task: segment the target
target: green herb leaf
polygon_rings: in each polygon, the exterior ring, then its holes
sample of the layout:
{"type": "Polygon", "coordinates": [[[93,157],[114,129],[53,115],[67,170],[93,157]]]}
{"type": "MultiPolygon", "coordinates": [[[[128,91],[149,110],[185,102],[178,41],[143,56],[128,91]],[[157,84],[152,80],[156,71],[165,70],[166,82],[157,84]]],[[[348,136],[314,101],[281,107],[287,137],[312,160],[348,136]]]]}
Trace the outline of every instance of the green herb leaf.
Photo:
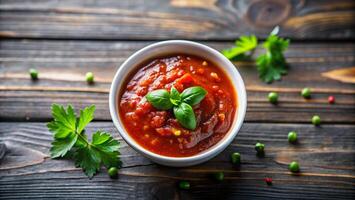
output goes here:
{"type": "Polygon", "coordinates": [[[79,134],[81,136],[79,137],[78,138],[74,146],[75,147],[80,148],[86,146],[88,143],[88,139],[86,133],[85,135],[85,130],[79,134]]]}
{"type": "MultiPolygon", "coordinates": [[[[263,46],[266,50],[266,52],[258,57],[256,60],[257,69],[259,73],[259,78],[263,81],[269,83],[275,80],[280,80],[282,75],[287,74],[287,66],[285,58],[283,54],[284,51],[287,50],[289,44],[289,40],[283,39],[276,35],[279,33],[280,28],[277,25],[272,31],[266,40],[263,44],[263,46]]],[[[252,54],[258,43],[257,38],[253,35],[249,36],[241,36],[236,42],[236,47],[229,49],[223,50],[222,53],[229,59],[233,61],[247,60],[251,60],[252,54]]]]}
{"type": "Polygon", "coordinates": [[[98,131],[92,135],[92,143],[84,147],[78,149],[75,155],[75,161],[77,166],[81,167],[84,171],[90,178],[94,175],[99,171],[101,164],[104,164],[106,168],[115,167],[121,167],[121,162],[119,158],[119,143],[116,139],[115,141],[110,134],[103,132],[98,131]]]}
{"type": "Polygon", "coordinates": [[[192,106],[197,104],[206,96],[207,92],[206,90],[199,86],[194,86],[196,87],[190,87],[186,89],[182,92],[181,97],[182,101],[192,106]]]}
{"type": "Polygon", "coordinates": [[[255,49],[257,47],[258,43],[257,39],[255,35],[250,35],[252,36],[241,36],[235,43],[236,46],[232,48],[228,49],[222,50],[222,54],[228,58],[229,59],[233,59],[238,56],[243,55],[244,58],[244,54],[249,53],[255,49]]]}
{"type": "Polygon", "coordinates": [[[266,49],[267,51],[272,53],[273,54],[278,54],[282,55],[282,52],[286,50],[287,50],[289,44],[289,40],[286,40],[277,36],[278,35],[270,35],[264,43],[263,45],[266,49]]]}
{"type": "Polygon", "coordinates": [[[118,156],[120,155],[119,150],[119,142],[113,138],[110,134],[103,132],[97,131],[93,136],[92,143],[100,152],[101,157],[102,161],[106,168],[115,167],[119,167],[121,166],[121,162],[118,156]]]}
{"type": "Polygon", "coordinates": [[[170,100],[170,95],[168,91],[164,89],[158,89],[160,90],[155,90],[151,92],[146,95],[146,99],[157,109],[162,110],[167,110],[172,108],[173,106],[173,105],[170,100]]]}
{"type": "Polygon", "coordinates": [[[281,79],[281,75],[287,74],[287,72],[286,63],[273,59],[271,54],[265,54],[258,57],[256,62],[257,64],[257,69],[259,73],[259,78],[263,81],[267,83],[270,83],[275,80],[279,80],[281,79]]]}
{"type": "Polygon", "coordinates": [[[54,133],[56,138],[65,138],[69,134],[76,131],[76,116],[73,108],[70,104],[66,110],[64,107],[57,104],[53,104],[51,108],[52,110],[52,114],[54,121],[51,122],[47,124],[47,128],[48,127],[50,131],[54,133]]]}
{"type": "Polygon", "coordinates": [[[178,107],[174,107],[173,111],[175,116],[178,121],[183,127],[188,129],[193,130],[196,128],[196,118],[193,110],[191,106],[188,104],[184,102],[182,102],[178,107]]]}
{"type": "Polygon", "coordinates": [[[267,39],[263,45],[266,50],[266,53],[259,56],[256,61],[257,67],[259,74],[260,79],[267,83],[269,83],[275,80],[279,80],[281,79],[281,75],[287,74],[287,65],[283,53],[287,48],[289,44],[289,41],[278,37],[277,35],[273,34],[271,34],[267,39]]]}
{"type": "Polygon", "coordinates": [[[101,162],[101,158],[99,152],[92,146],[86,146],[78,149],[77,150],[74,155],[75,160],[75,164],[77,167],[81,167],[85,173],[89,178],[91,178],[99,171],[101,162]]]}
{"type": "Polygon", "coordinates": [[[95,105],[91,105],[93,106],[87,107],[83,110],[80,111],[80,117],[78,121],[78,123],[77,132],[80,133],[84,130],[85,126],[89,123],[94,119],[95,105]]]}
{"type": "Polygon", "coordinates": [[[68,158],[68,155],[74,155],[75,163],[77,167],[82,167],[85,173],[91,178],[100,168],[103,163],[107,168],[112,167],[120,167],[121,163],[119,157],[119,142],[115,140],[107,133],[99,131],[93,134],[92,141],[90,144],[85,133],[85,127],[94,117],[95,106],[93,105],[80,111],[80,115],[77,119],[73,107],[69,105],[66,110],[62,105],[53,104],[52,109],[53,121],[48,123],[47,125],[50,131],[54,133],[54,139],[50,152],[52,158],[64,157],[68,158]]]}
{"type": "Polygon", "coordinates": [[[56,139],[52,142],[52,146],[50,150],[50,156],[53,158],[63,157],[69,152],[76,142],[78,138],[78,135],[73,132],[71,132],[64,138],[56,139]]]}
{"type": "Polygon", "coordinates": [[[172,104],[176,106],[180,104],[181,102],[181,98],[180,94],[177,89],[173,86],[171,87],[170,96],[170,100],[172,104]]]}

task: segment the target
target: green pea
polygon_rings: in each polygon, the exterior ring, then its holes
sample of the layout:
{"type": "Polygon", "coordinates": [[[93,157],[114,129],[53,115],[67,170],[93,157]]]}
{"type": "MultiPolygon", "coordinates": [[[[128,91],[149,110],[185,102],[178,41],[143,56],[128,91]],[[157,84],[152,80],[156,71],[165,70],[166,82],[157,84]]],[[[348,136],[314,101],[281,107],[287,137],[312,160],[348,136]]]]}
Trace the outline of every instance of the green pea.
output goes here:
{"type": "Polygon", "coordinates": [[[217,172],[213,174],[214,179],[217,181],[223,181],[224,179],[224,173],[222,172],[217,172]]]}
{"type": "Polygon", "coordinates": [[[301,93],[301,95],[305,98],[310,98],[311,96],[311,92],[310,88],[304,88],[301,93]]]}
{"type": "Polygon", "coordinates": [[[289,165],[289,169],[291,172],[295,172],[293,173],[299,172],[300,168],[298,163],[294,161],[290,163],[289,165]]]}
{"type": "Polygon", "coordinates": [[[316,126],[320,125],[321,121],[320,117],[318,115],[314,115],[312,118],[312,124],[316,126]]]}
{"type": "Polygon", "coordinates": [[[234,152],[236,153],[232,153],[231,156],[231,162],[236,165],[240,165],[241,159],[240,153],[234,152]]]}
{"type": "Polygon", "coordinates": [[[38,79],[38,71],[35,69],[30,69],[29,72],[32,79],[34,80],[38,79]]]}
{"type": "Polygon", "coordinates": [[[91,72],[87,72],[86,75],[86,81],[89,83],[93,83],[94,81],[94,74],[91,72]]]}
{"type": "Polygon", "coordinates": [[[268,98],[269,102],[274,104],[277,103],[278,99],[278,94],[275,92],[271,92],[268,94],[268,98]]]}
{"type": "Polygon", "coordinates": [[[291,143],[295,143],[297,140],[297,133],[294,131],[292,131],[288,133],[288,141],[291,143]]]}
{"type": "Polygon", "coordinates": [[[261,143],[256,143],[255,147],[255,151],[256,150],[258,155],[263,155],[264,153],[264,151],[265,145],[261,143]]]}
{"type": "Polygon", "coordinates": [[[180,181],[179,184],[179,188],[182,189],[186,190],[190,189],[190,183],[187,181],[180,181]]]}
{"type": "Polygon", "coordinates": [[[111,178],[116,178],[118,174],[118,169],[115,167],[111,167],[110,169],[109,167],[108,174],[111,178]]]}

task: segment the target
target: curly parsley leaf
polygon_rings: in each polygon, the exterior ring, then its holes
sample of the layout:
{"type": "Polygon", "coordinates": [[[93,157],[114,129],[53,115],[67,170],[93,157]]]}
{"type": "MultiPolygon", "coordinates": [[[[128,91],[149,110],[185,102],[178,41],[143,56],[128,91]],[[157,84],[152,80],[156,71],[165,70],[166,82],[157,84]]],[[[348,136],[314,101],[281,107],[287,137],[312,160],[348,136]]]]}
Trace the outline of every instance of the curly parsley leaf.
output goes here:
{"type": "Polygon", "coordinates": [[[266,49],[266,53],[259,56],[256,61],[257,67],[257,69],[259,73],[259,78],[265,82],[270,83],[275,80],[280,80],[282,75],[288,74],[287,73],[287,64],[285,58],[283,54],[284,51],[288,49],[289,41],[279,37],[272,32],[262,46],[266,49]]]}
{"type": "Polygon", "coordinates": [[[53,121],[48,123],[47,126],[50,131],[54,133],[54,141],[52,142],[52,146],[50,150],[50,154],[52,158],[64,157],[73,154],[74,156],[76,166],[82,168],[87,176],[91,178],[97,173],[103,164],[106,168],[115,167],[121,167],[121,162],[119,156],[119,142],[112,137],[109,133],[98,131],[93,134],[91,143],[89,142],[85,133],[85,127],[94,119],[95,106],[93,105],[82,110],[80,110],[80,116],[77,118],[75,113],[73,107],[69,105],[66,110],[63,106],[53,103],[52,108],[53,121]]]}
{"type": "Polygon", "coordinates": [[[246,58],[248,53],[250,54],[256,48],[258,44],[258,41],[255,35],[250,35],[252,36],[241,36],[235,43],[236,46],[232,48],[228,49],[222,50],[222,54],[229,59],[233,60],[237,58],[242,59],[246,58]]]}

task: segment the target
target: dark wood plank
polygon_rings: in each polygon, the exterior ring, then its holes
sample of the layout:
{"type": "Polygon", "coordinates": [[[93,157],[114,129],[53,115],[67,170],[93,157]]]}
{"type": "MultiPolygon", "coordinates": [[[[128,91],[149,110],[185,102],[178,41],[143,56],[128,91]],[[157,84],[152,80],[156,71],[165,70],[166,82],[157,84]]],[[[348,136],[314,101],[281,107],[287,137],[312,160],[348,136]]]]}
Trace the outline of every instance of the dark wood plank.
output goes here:
{"type": "Polygon", "coordinates": [[[144,199],[237,199],[289,198],[294,199],[353,199],[355,192],[354,160],[355,146],[355,125],[325,125],[317,128],[310,125],[246,123],[232,144],[222,153],[210,161],[193,167],[183,168],[175,168],[160,166],[139,155],[121,139],[112,123],[106,122],[93,122],[86,131],[90,133],[98,129],[112,132],[121,142],[122,146],[121,150],[123,163],[123,167],[120,171],[118,180],[111,180],[104,171],[90,180],[82,173],[80,169],[76,169],[72,161],[64,160],[53,160],[48,157],[51,136],[44,123],[0,123],[0,141],[7,145],[8,151],[0,166],[0,199],[21,198],[76,198],[87,199],[91,198],[144,199]],[[242,158],[242,164],[240,169],[234,168],[229,161],[230,152],[241,152],[242,158]],[[299,161],[301,166],[301,172],[300,176],[294,176],[289,173],[286,165],[293,160],[299,161]],[[263,159],[255,156],[254,146],[255,142],[263,142],[266,146],[266,155],[263,159]],[[224,171],[226,177],[224,183],[215,183],[209,179],[209,174],[218,171],[224,171]],[[287,142],[287,133],[292,130],[299,131],[299,143],[293,146],[287,142]],[[190,191],[180,191],[175,184],[181,179],[190,181],[192,186],[190,191]],[[273,177],[273,186],[267,186],[263,181],[263,177],[273,177]]]}
{"type": "MultiPolygon", "coordinates": [[[[51,103],[74,104],[78,109],[93,103],[97,106],[97,120],[110,120],[108,108],[108,92],[112,78],[119,65],[130,55],[151,42],[95,42],[81,41],[3,40],[0,44],[0,120],[50,120],[50,108],[51,103]],[[96,78],[96,84],[92,86],[85,84],[84,76],[87,71],[94,71],[96,78]],[[28,74],[28,68],[38,68],[40,80],[35,82],[31,81],[28,74]]],[[[324,122],[341,123],[355,123],[355,90],[354,85],[334,81],[321,76],[322,72],[344,67],[355,66],[355,45],[351,43],[298,43],[294,42],[286,53],[287,60],[290,65],[289,74],[281,81],[270,84],[264,84],[258,79],[255,67],[250,63],[236,63],[245,80],[248,92],[248,109],[246,121],[279,122],[309,122],[312,115],[319,114],[324,122]],[[280,103],[276,106],[270,104],[267,100],[266,96],[269,91],[278,91],[280,95],[280,103]],[[299,96],[299,91],[304,87],[312,87],[314,97],[310,100],[305,100],[299,96]],[[327,103],[327,95],[335,95],[337,104],[331,105],[327,103]]],[[[219,50],[230,46],[232,43],[220,42],[207,42],[206,44],[219,50]]],[[[257,53],[262,52],[259,48],[257,53]]]]}
{"type": "Polygon", "coordinates": [[[236,1],[220,0],[196,0],[192,1],[182,0],[154,0],[146,1],[142,0],[136,1],[96,0],[84,1],[62,0],[35,0],[2,0],[0,6],[0,37],[31,38],[66,38],[89,39],[158,39],[183,38],[203,40],[210,39],[219,40],[234,39],[240,35],[254,33],[263,38],[277,25],[281,25],[281,35],[292,38],[299,39],[355,39],[355,34],[354,10],[355,4],[353,0],[317,0],[270,0],[256,1],[240,0],[236,1]]]}

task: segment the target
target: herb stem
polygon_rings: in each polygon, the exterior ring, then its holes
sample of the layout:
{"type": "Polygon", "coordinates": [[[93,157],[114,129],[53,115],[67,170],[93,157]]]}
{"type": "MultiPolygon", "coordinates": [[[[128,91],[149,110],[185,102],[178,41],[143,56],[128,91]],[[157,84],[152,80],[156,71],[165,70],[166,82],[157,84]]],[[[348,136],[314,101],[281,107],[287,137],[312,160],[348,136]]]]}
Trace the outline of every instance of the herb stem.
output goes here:
{"type": "Polygon", "coordinates": [[[85,137],[84,137],[79,133],[76,131],[74,132],[85,142],[87,146],[92,146],[85,137]]]}

